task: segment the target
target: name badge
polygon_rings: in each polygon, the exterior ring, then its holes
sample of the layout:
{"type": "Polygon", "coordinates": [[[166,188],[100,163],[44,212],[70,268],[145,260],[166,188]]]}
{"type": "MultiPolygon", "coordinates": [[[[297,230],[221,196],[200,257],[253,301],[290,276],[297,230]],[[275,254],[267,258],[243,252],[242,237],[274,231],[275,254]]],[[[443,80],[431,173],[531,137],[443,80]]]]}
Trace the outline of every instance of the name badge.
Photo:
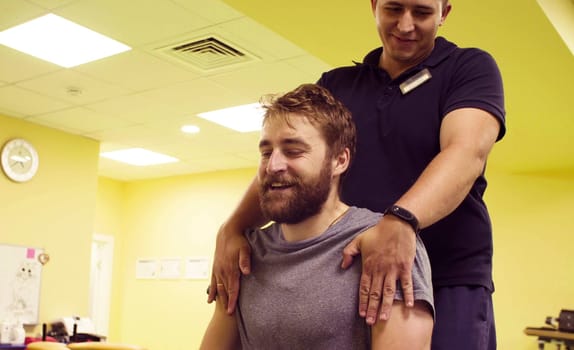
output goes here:
{"type": "Polygon", "coordinates": [[[402,93],[404,95],[413,90],[425,82],[429,80],[432,76],[427,67],[421,71],[403,82],[399,86],[402,93]]]}

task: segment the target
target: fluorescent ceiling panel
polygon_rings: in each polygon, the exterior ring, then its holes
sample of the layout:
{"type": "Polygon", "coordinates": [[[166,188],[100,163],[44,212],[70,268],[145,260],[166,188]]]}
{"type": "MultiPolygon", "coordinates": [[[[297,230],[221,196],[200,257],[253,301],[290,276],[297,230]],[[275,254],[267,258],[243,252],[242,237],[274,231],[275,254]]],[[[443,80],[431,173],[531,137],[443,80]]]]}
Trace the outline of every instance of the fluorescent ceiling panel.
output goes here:
{"type": "Polygon", "coordinates": [[[178,162],[179,159],[169,156],[144,149],[140,148],[129,148],[131,149],[126,149],[107,152],[100,153],[100,156],[106,158],[125,163],[132,165],[141,166],[145,166],[169,163],[178,162]]]}
{"type": "Polygon", "coordinates": [[[198,114],[198,116],[205,119],[236,131],[243,132],[248,132],[257,131],[261,129],[264,110],[259,103],[254,103],[252,104],[242,105],[198,114]]]}
{"type": "Polygon", "coordinates": [[[48,14],[0,32],[0,44],[4,45],[46,61],[68,68],[117,54],[131,49],[130,47],[54,14],[48,14]]]}

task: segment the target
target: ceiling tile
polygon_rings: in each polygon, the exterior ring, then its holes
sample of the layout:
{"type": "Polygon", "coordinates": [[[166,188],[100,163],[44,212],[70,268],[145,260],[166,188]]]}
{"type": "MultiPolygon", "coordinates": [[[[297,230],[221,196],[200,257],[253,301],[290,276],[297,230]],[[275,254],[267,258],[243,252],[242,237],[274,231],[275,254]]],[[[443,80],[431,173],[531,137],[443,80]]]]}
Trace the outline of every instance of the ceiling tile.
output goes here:
{"type": "Polygon", "coordinates": [[[33,19],[39,17],[47,12],[44,8],[34,5],[27,1],[17,0],[2,0],[0,3],[0,31],[33,19]]]}
{"type": "Polygon", "coordinates": [[[230,6],[223,2],[218,0],[210,0],[209,6],[205,6],[205,0],[172,0],[176,3],[182,6],[188,10],[208,20],[213,23],[220,23],[229,21],[242,16],[242,14],[230,6]]]}
{"type": "Polygon", "coordinates": [[[180,83],[143,92],[137,95],[148,101],[161,101],[177,114],[172,117],[180,117],[199,113],[234,105],[249,103],[253,101],[247,99],[241,95],[242,89],[236,89],[223,84],[219,84],[210,79],[201,78],[192,81],[180,83]],[[226,105],[222,107],[223,100],[226,105]]]}
{"type": "Polygon", "coordinates": [[[75,134],[79,134],[83,135],[95,132],[119,128],[125,128],[134,124],[116,117],[111,117],[104,114],[100,114],[85,108],[80,107],[63,110],[29,118],[29,121],[55,128],[62,129],[75,134]]]}
{"type": "Polygon", "coordinates": [[[22,119],[26,117],[26,115],[20,112],[15,112],[17,111],[10,110],[4,107],[0,107],[0,115],[21,119],[22,119]]]}
{"type": "Polygon", "coordinates": [[[286,92],[303,83],[307,83],[316,81],[320,74],[310,74],[302,71],[284,62],[275,62],[277,63],[262,64],[211,77],[211,80],[220,84],[231,90],[245,91],[252,94],[251,98],[258,102],[263,94],[286,92]]]}
{"type": "Polygon", "coordinates": [[[13,86],[0,87],[0,105],[3,109],[16,111],[21,115],[30,116],[47,113],[54,111],[71,107],[70,105],[62,101],[55,100],[46,96],[41,95],[34,92],[13,86]]]}
{"type": "Polygon", "coordinates": [[[32,3],[34,3],[47,9],[52,9],[57,8],[70,3],[81,1],[82,0],[26,0],[32,3]]]}
{"type": "Polygon", "coordinates": [[[37,76],[61,70],[59,66],[20,52],[2,45],[0,45],[0,56],[2,59],[2,64],[0,64],[0,80],[13,83],[33,78],[37,76]]]}
{"type": "Polygon", "coordinates": [[[248,49],[253,53],[263,58],[269,57],[275,60],[288,58],[302,55],[308,53],[273,31],[265,27],[249,17],[243,17],[238,19],[220,24],[219,29],[233,34],[236,39],[240,41],[248,49]]]}
{"type": "Polygon", "coordinates": [[[210,158],[216,159],[221,156],[234,154],[240,152],[248,153],[252,155],[251,160],[258,155],[259,132],[242,134],[238,133],[230,133],[221,136],[213,135],[207,133],[190,135],[183,135],[178,138],[179,142],[173,142],[155,146],[156,150],[165,152],[174,155],[181,159],[210,158]]]}
{"type": "Polygon", "coordinates": [[[137,50],[134,50],[76,67],[73,69],[135,91],[139,91],[146,90],[179,82],[193,79],[199,77],[198,73],[183,69],[171,63],[163,61],[152,55],[137,50]]]}
{"type": "Polygon", "coordinates": [[[184,32],[188,32],[212,24],[206,20],[188,11],[182,7],[170,1],[158,0],[137,0],[137,5],[132,1],[104,0],[83,0],[57,9],[55,13],[86,27],[133,47],[160,40],[184,32]]]}
{"type": "Polygon", "coordinates": [[[314,81],[318,80],[321,74],[333,68],[332,66],[321,60],[313,56],[306,54],[307,55],[298,56],[287,59],[283,61],[293,67],[307,74],[312,77],[314,77],[313,80],[314,81]]]}
{"type": "Polygon", "coordinates": [[[59,71],[41,76],[35,79],[27,80],[16,85],[39,93],[48,96],[62,100],[75,105],[82,105],[129,93],[129,90],[90,77],[82,73],[71,70],[64,69],[59,71]]]}
{"type": "Polygon", "coordinates": [[[143,124],[158,131],[158,132],[175,133],[184,135],[186,139],[191,140],[199,138],[210,138],[225,137],[230,134],[236,133],[238,132],[199,117],[191,115],[183,118],[165,119],[159,119],[143,124]],[[200,132],[195,134],[183,133],[180,128],[185,125],[194,125],[200,128],[200,132]]]}
{"type": "Polygon", "coordinates": [[[137,123],[145,123],[154,121],[167,119],[180,116],[176,115],[176,111],[161,101],[147,99],[143,96],[139,94],[133,94],[110,99],[103,101],[91,104],[86,107],[100,113],[113,115],[137,123]]]}
{"type": "Polygon", "coordinates": [[[574,0],[569,1],[567,0],[538,0],[537,2],[542,8],[561,37],[574,56],[574,0]]]}

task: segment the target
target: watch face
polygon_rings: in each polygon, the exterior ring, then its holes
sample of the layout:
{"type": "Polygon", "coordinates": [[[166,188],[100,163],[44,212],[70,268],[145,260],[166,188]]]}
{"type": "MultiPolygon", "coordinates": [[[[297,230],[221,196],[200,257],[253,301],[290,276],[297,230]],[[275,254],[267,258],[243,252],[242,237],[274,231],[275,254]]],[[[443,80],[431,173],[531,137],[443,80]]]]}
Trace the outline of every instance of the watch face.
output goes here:
{"type": "Polygon", "coordinates": [[[395,206],[391,209],[394,214],[404,219],[405,220],[411,220],[415,217],[410,212],[400,207],[396,206],[395,206]]]}
{"type": "Polygon", "coordinates": [[[395,216],[403,220],[413,227],[413,229],[417,234],[420,230],[419,223],[417,218],[409,211],[403,208],[396,205],[392,205],[392,206],[386,209],[384,213],[385,214],[390,214],[395,216]]]}
{"type": "Polygon", "coordinates": [[[39,164],[38,155],[34,147],[28,142],[22,139],[14,139],[7,142],[2,149],[1,158],[1,163],[4,173],[12,180],[18,182],[24,182],[29,180],[36,174],[39,164]]]}

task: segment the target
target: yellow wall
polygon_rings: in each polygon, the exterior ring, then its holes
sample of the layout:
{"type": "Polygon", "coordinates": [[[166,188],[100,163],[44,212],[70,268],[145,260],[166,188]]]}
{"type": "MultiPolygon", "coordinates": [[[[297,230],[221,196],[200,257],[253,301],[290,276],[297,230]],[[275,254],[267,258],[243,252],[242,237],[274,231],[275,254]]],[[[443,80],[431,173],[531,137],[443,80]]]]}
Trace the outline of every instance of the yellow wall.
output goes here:
{"type": "Polygon", "coordinates": [[[109,339],[123,342],[143,344],[151,349],[162,350],[185,350],[197,348],[212,313],[212,305],[206,304],[208,280],[165,279],[143,280],[134,278],[137,258],[181,258],[202,256],[211,259],[218,227],[233,209],[254,175],[255,169],[247,169],[133,182],[123,184],[105,179],[100,181],[100,191],[114,194],[105,197],[116,210],[105,210],[104,195],[98,206],[98,218],[103,221],[114,222],[112,230],[122,229],[122,248],[115,253],[120,256],[119,282],[114,276],[114,304],[118,308],[112,312],[113,323],[109,339]]]}
{"type": "MultiPolygon", "coordinates": [[[[36,146],[40,155],[40,171],[30,183],[16,184],[0,176],[0,195],[3,201],[0,217],[0,243],[43,247],[53,258],[44,268],[42,283],[40,321],[47,322],[63,315],[88,315],[89,258],[92,233],[114,235],[115,244],[110,340],[142,344],[153,350],[185,350],[197,348],[212,311],[212,305],[205,304],[207,280],[135,280],[135,263],[138,258],[212,256],[217,228],[234,207],[254,174],[254,169],[238,170],[125,183],[105,178],[97,178],[98,142],[9,118],[0,117],[0,142],[17,136],[27,138],[36,146]]],[[[574,308],[574,261],[571,257],[574,227],[571,217],[574,206],[574,172],[540,174],[514,174],[490,169],[486,200],[492,214],[495,236],[494,276],[497,289],[494,296],[499,345],[500,349],[537,350],[535,338],[524,336],[523,329],[527,326],[542,326],[545,316],[557,316],[561,308],[574,308]]]]}
{"type": "Polygon", "coordinates": [[[543,326],[546,315],[557,317],[561,308],[574,309],[574,260],[571,255],[574,245],[574,224],[572,220],[574,212],[574,172],[555,172],[557,173],[521,174],[490,174],[486,199],[493,219],[495,252],[494,257],[494,275],[496,291],[494,295],[495,311],[500,349],[537,349],[535,338],[523,334],[524,326],[543,326]]]}
{"type": "MultiPolygon", "coordinates": [[[[16,119],[0,116],[0,142],[2,146],[7,140],[18,137],[25,138],[34,145],[39,155],[40,160],[38,172],[30,182],[24,183],[11,182],[0,172],[0,197],[2,201],[0,212],[0,243],[39,247],[44,249],[52,258],[43,268],[39,317],[41,322],[48,322],[62,316],[85,315],[88,311],[90,245],[94,222],[95,203],[97,186],[98,143],[92,140],[35,125],[16,119]]],[[[28,328],[29,332],[34,333],[34,329],[28,328]]]]}

